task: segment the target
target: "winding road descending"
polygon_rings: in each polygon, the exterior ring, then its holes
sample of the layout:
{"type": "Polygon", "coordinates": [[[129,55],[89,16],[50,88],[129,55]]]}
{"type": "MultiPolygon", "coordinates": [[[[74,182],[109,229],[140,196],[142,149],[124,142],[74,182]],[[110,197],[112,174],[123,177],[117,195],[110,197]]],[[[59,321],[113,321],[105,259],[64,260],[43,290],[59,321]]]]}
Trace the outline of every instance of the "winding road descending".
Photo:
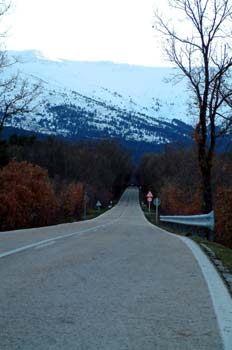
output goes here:
{"type": "Polygon", "coordinates": [[[52,349],[89,350],[190,350],[222,350],[223,346],[209,292],[200,268],[189,248],[180,240],[154,227],[147,222],[139,206],[137,189],[128,189],[116,207],[94,220],[45,228],[4,233],[0,233],[0,350],[48,350],[52,349]]]}

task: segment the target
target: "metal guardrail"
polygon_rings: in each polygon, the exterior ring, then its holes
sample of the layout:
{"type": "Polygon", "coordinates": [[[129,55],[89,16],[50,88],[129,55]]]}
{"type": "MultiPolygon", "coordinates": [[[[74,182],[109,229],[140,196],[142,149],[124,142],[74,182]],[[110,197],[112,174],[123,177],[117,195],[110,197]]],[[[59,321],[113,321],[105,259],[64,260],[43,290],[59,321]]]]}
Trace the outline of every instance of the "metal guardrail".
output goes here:
{"type": "Polygon", "coordinates": [[[177,223],[191,226],[195,226],[208,228],[213,231],[214,229],[215,222],[214,215],[214,211],[213,211],[208,214],[201,215],[183,216],[160,216],[160,221],[167,222],[177,223]]]}

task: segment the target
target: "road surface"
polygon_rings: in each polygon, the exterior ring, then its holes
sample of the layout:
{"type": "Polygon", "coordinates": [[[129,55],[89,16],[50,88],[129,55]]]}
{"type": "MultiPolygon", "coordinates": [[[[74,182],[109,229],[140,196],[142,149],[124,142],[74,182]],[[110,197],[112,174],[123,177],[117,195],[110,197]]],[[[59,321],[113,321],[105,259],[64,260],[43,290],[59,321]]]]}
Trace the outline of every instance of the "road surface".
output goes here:
{"type": "Polygon", "coordinates": [[[90,221],[55,226],[47,228],[0,233],[0,350],[48,350],[52,349],[91,350],[183,350],[223,350],[223,345],[216,316],[207,285],[200,268],[190,249],[177,237],[169,235],[148,223],[144,217],[138,203],[138,190],[128,189],[117,206],[98,218],[90,221]]]}

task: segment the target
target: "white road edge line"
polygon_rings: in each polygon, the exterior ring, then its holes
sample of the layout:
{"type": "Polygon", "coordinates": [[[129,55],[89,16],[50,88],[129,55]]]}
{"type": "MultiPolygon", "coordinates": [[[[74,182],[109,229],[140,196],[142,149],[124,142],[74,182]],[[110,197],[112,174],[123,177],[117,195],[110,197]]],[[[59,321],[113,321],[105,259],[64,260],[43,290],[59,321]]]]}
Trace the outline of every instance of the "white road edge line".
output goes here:
{"type": "Polygon", "coordinates": [[[75,235],[81,236],[82,235],[87,232],[92,231],[108,226],[112,224],[119,219],[118,218],[116,219],[111,221],[111,222],[101,225],[90,228],[80,231],[64,235],[57,236],[50,239],[39,241],[35,243],[30,244],[22,247],[11,250],[0,254],[0,258],[1,258],[15,254],[29,249],[37,247],[43,245],[51,243],[49,242],[54,242],[59,240],[62,239],[71,237],[75,235]]]}
{"type": "Polygon", "coordinates": [[[191,250],[198,262],[208,286],[208,287],[216,314],[219,327],[224,344],[224,350],[231,350],[232,346],[232,300],[230,295],[222,279],[216,269],[210,261],[207,256],[195,242],[190,239],[186,237],[179,237],[191,250]]]}
{"type": "Polygon", "coordinates": [[[33,249],[41,249],[48,246],[55,244],[55,243],[54,239],[53,241],[43,244],[37,246],[33,249]]]}
{"type": "Polygon", "coordinates": [[[212,263],[208,257],[196,243],[187,237],[176,235],[162,229],[149,223],[153,228],[157,228],[165,233],[175,237],[183,241],[192,252],[197,261],[200,268],[207,284],[209,292],[217,319],[217,321],[224,347],[224,350],[232,350],[232,299],[228,290],[223,281],[221,277],[212,263]]]}

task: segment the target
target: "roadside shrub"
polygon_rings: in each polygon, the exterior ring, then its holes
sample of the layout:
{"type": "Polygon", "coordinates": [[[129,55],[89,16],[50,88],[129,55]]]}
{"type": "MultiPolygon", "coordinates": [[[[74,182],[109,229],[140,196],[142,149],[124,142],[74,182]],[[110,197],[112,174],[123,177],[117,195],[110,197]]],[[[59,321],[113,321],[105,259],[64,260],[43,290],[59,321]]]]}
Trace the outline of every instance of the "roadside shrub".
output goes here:
{"type": "Polygon", "coordinates": [[[63,222],[68,220],[73,219],[77,220],[80,219],[83,213],[84,191],[84,187],[82,183],[74,184],[76,183],[73,183],[66,185],[62,190],[59,195],[60,214],[60,218],[63,218],[63,222]]]}
{"type": "Polygon", "coordinates": [[[232,210],[232,189],[230,188],[219,187],[216,191],[215,201],[215,205],[216,233],[216,240],[221,243],[232,248],[232,214],[231,216],[232,210]]]}
{"type": "Polygon", "coordinates": [[[54,223],[56,216],[58,207],[58,203],[54,192],[48,177],[47,171],[38,166],[35,166],[27,162],[20,162],[12,161],[0,171],[0,230],[8,230],[48,225],[54,223]]]}
{"type": "Polygon", "coordinates": [[[192,215],[201,213],[201,209],[200,202],[201,204],[200,195],[200,191],[192,192],[190,188],[188,192],[181,189],[175,184],[168,184],[163,186],[160,193],[162,213],[164,214],[177,215],[192,215]]]}

